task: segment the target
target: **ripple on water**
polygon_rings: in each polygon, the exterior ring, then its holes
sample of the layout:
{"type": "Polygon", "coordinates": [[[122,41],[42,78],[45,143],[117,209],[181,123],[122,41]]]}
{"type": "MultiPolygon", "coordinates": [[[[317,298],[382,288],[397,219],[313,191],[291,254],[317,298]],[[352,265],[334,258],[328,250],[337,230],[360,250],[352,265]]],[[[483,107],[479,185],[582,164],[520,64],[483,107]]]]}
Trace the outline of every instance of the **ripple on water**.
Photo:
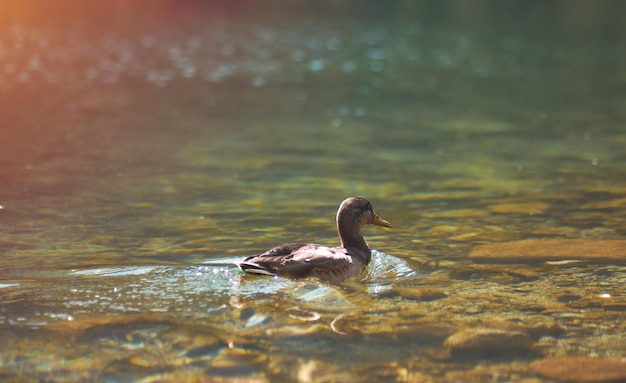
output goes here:
{"type": "Polygon", "coordinates": [[[133,275],[142,275],[147,274],[151,272],[157,268],[155,267],[121,267],[115,268],[111,267],[103,268],[92,269],[88,269],[77,271],[72,272],[73,275],[98,275],[106,277],[124,276],[133,275]]]}

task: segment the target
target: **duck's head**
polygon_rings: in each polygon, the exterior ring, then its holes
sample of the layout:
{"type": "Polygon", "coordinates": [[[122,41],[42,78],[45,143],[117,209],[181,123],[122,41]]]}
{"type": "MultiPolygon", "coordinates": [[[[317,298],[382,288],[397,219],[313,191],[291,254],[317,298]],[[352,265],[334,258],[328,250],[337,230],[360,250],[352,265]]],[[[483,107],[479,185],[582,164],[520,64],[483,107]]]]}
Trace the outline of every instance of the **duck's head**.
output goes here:
{"type": "Polygon", "coordinates": [[[344,226],[350,226],[359,231],[364,226],[371,224],[391,228],[392,226],[389,222],[379,217],[374,211],[369,201],[363,198],[351,197],[344,200],[339,207],[337,214],[337,223],[339,227],[344,226]]]}

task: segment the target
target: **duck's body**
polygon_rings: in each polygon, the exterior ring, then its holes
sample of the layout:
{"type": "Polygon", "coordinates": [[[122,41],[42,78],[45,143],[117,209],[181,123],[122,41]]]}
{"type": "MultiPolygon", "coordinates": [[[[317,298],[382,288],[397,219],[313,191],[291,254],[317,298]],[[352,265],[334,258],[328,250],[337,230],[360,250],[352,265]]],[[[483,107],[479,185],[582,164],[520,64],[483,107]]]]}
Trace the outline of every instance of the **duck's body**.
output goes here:
{"type": "Polygon", "coordinates": [[[388,227],[392,227],[390,223],[378,217],[366,199],[350,197],[342,202],[337,213],[337,228],[341,242],[341,247],[330,247],[314,244],[296,243],[281,245],[259,255],[250,256],[237,264],[242,271],[252,274],[279,275],[297,278],[308,277],[316,277],[338,285],[347,278],[360,274],[364,270],[371,258],[371,252],[361,232],[362,227],[371,224],[388,227]]]}

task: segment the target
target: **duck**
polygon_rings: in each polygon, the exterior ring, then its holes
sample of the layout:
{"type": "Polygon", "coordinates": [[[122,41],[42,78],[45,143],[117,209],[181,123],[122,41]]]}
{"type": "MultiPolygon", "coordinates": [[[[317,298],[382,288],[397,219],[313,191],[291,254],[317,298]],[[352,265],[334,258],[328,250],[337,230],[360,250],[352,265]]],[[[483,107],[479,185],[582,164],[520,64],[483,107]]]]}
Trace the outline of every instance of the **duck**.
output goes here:
{"type": "Polygon", "coordinates": [[[391,228],[391,224],[377,215],[374,211],[370,202],[364,198],[350,197],[340,203],[336,217],[336,225],[341,244],[338,248],[309,243],[291,243],[278,246],[271,249],[264,253],[250,256],[236,263],[240,270],[248,274],[291,277],[296,279],[301,278],[314,277],[333,284],[339,284],[348,278],[358,275],[366,268],[371,258],[371,251],[362,233],[362,227],[369,225],[374,225],[391,228]]]}

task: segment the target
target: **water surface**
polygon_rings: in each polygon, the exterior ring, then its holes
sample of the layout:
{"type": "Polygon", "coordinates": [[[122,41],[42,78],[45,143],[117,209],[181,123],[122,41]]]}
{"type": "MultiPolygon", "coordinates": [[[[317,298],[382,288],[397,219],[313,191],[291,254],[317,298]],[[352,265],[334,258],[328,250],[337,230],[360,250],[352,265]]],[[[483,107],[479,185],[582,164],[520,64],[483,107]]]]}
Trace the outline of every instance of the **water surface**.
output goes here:
{"type": "Polygon", "coordinates": [[[0,206],[0,334],[0,377],[60,381],[242,381],[469,381],[539,379],[528,365],[535,359],[553,356],[625,357],[626,269],[623,262],[477,263],[467,257],[480,244],[543,238],[624,239],[626,203],[626,94],[624,10],[620,2],[480,2],[470,6],[455,2],[329,3],[209,5],[191,1],[181,3],[162,1],[149,5],[82,6],[70,3],[54,12],[41,4],[5,10],[0,38],[0,206]],[[365,228],[367,240],[376,251],[367,273],[336,287],[316,281],[244,277],[232,262],[282,243],[298,240],[337,245],[334,217],[339,202],[351,195],[366,197],[394,229],[365,228]],[[444,341],[459,330],[486,327],[522,332],[532,338],[532,346],[507,352],[453,352],[444,341]]]}

